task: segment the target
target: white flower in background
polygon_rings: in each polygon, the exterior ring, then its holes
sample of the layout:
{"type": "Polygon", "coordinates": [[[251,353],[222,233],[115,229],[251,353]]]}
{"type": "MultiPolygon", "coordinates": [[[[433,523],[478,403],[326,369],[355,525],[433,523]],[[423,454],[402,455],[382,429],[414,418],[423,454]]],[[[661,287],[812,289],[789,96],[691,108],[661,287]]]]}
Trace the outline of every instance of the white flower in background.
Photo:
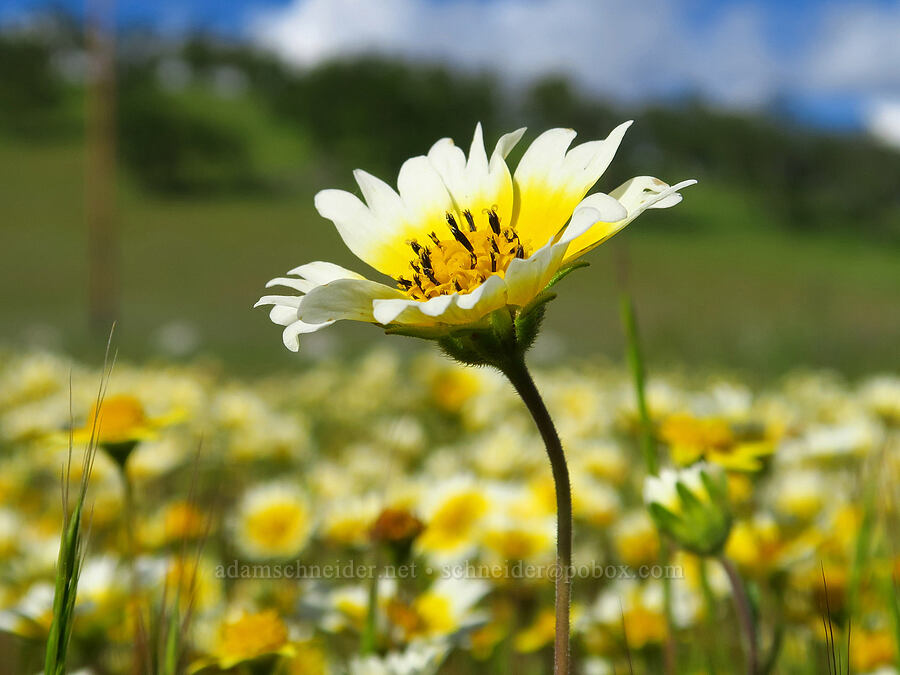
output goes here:
{"type": "MultiPolygon", "coordinates": [[[[332,587],[327,586],[327,582],[313,582],[305,591],[301,600],[301,609],[303,614],[313,618],[317,627],[328,632],[336,633],[350,629],[361,631],[365,622],[369,605],[369,580],[363,577],[365,570],[360,570],[351,565],[344,570],[355,575],[358,571],[362,576],[358,583],[332,587]]],[[[383,610],[397,593],[397,581],[391,578],[380,578],[377,589],[379,610],[383,610]]]]}
{"type": "Polygon", "coordinates": [[[860,397],[869,408],[879,415],[895,424],[900,424],[900,376],[883,375],[872,377],[865,381],[860,388],[859,393],[860,397]]]}
{"type": "Polygon", "coordinates": [[[270,319],[284,328],[283,342],[292,352],[299,349],[299,335],[316,331],[344,318],[405,330],[430,329],[435,335],[475,323],[502,307],[526,308],[545,288],[557,272],[619,231],[646,209],[672,207],[682,199],[678,191],[696,181],[687,181],[671,186],[653,177],[635,177],[608,194],[596,193],[584,198],[609,165],[630,122],[619,125],[605,140],[590,141],[569,149],[576,134],[572,129],[550,129],[539,136],[526,151],[512,175],[505,158],[523,135],[524,128],[502,136],[490,156],[486,153],[480,123],[476,128],[468,158],[448,137],[436,142],[425,156],[412,157],[401,166],[397,191],[381,180],[359,169],[354,174],[365,201],[341,189],[318,192],[314,202],[321,216],[333,221],[345,243],[361,260],[395,281],[395,287],[376,282],[332,263],[314,261],[291,270],[288,277],[273,278],[266,286],[283,286],[301,294],[263,296],[256,305],[271,305],[270,319]]]}
{"type": "Polygon", "coordinates": [[[476,609],[476,605],[490,590],[489,582],[481,579],[471,579],[460,577],[449,576],[436,580],[427,591],[416,597],[412,604],[412,609],[419,620],[412,634],[405,635],[406,639],[425,640],[448,637],[473,628],[485,622],[486,616],[484,612],[476,609]]]}
{"type": "Polygon", "coordinates": [[[817,465],[824,460],[836,460],[861,456],[878,447],[883,439],[883,430],[879,424],[868,418],[861,417],[836,424],[823,424],[811,425],[801,437],[786,440],[780,444],[776,457],[776,462],[786,469],[801,463],[807,463],[817,465]]]}
{"type": "Polygon", "coordinates": [[[349,669],[350,675],[434,675],[447,654],[447,647],[440,643],[431,643],[419,642],[409,646],[404,652],[391,652],[382,657],[372,656],[363,658],[357,657],[351,661],[349,669]]]}

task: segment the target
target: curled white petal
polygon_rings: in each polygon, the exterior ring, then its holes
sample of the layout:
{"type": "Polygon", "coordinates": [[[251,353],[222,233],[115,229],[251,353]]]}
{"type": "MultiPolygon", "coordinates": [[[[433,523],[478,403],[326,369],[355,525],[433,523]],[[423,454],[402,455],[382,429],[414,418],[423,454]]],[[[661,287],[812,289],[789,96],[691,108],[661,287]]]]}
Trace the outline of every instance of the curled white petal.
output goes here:
{"type": "Polygon", "coordinates": [[[299,352],[299,335],[315,332],[332,324],[334,322],[325,322],[317,324],[310,324],[297,320],[286,327],[282,334],[283,343],[291,352],[299,352]]]}
{"type": "Polygon", "coordinates": [[[374,322],[373,309],[373,301],[377,299],[402,299],[407,297],[397,289],[389,287],[383,284],[365,279],[340,279],[315,288],[302,298],[298,311],[298,316],[303,321],[314,324],[345,319],[367,322],[374,322]]]}

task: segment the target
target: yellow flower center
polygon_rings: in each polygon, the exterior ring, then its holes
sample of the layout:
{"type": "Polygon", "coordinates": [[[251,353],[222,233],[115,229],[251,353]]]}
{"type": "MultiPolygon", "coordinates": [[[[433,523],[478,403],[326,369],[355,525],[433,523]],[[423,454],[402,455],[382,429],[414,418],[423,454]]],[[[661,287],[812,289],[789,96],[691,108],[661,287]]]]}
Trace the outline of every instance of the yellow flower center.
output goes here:
{"type": "Polygon", "coordinates": [[[249,515],[246,524],[246,531],[259,547],[269,552],[280,553],[290,551],[301,536],[308,524],[308,513],[301,505],[293,503],[275,503],[249,515]]]}
{"type": "Polygon", "coordinates": [[[487,223],[478,228],[472,212],[466,209],[463,213],[465,223],[459,224],[452,213],[445,214],[452,238],[441,239],[434,230],[429,235],[430,242],[422,243],[412,239],[408,242],[415,256],[410,260],[411,276],[398,276],[397,285],[415,300],[425,300],[442,295],[471,292],[493,274],[504,275],[511,261],[516,258],[525,258],[529,253],[526,242],[521,241],[514,228],[510,227],[503,228],[494,209],[485,213],[487,223]]]}
{"type": "Polygon", "coordinates": [[[103,442],[117,442],[131,439],[143,426],[146,421],[143,406],[137,398],[127,395],[116,395],[104,399],[99,410],[95,404],[90,411],[86,429],[92,430],[96,423],[98,430],[98,441],[103,442]]]}
{"type": "Polygon", "coordinates": [[[427,550],[451,550],[466,542],[479,519],[487,511],[488,505],[486,498],[476,492],[466,492],[451,497],[436,511],[427,525],[421,539],[421,545],[427,550]]]}
{"type": "Polygon", "coordinates": [[[221,657],[233,664],[276,652],[287,643],[288,635],[286,626],[274,610],[267,610],[262,612],[245,614],[239,618],[224,625],[221,632],[221,657]]]}
{"type": "Polygon", "coordinates": [[[171,505],[164,514],[164,529],[167,540],[172,541],[200,536],[204,533],[206,526],[204,515],[188,502],[180,501],[171,505]]]}

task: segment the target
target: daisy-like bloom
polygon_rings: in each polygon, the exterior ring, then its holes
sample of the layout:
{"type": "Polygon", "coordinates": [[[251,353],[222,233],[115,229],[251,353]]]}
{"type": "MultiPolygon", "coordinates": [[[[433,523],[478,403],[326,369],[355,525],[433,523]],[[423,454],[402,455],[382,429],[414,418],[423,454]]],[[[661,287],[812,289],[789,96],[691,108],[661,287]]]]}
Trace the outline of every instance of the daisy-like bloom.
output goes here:
{"type": "Polygon", "coordinates": [[[288,657],[294,656],[295,652],[287,626],[274,610],[265,610],[258,612],[237,612],[227,617],[220,626],[215,643],[207,656],[198,660],[191,665],[191,672],[195,672],[214,665],[221,670],[228,670],[242,664],[247,664],[267,658],[288,657]]]}
{"type": "Polygon", "coordinates": [[[173,411],[161,417],[151,417],[146,414],[143,404],[137,397],[125,393],[106,397],[97,404],[93,405],[83,426],[75,429],[71,432],[73,441],[87,443],[92,440],[102,447],[123,469],[132,451],[139,442],[156,437],[159,429],[179,421],[183,416],[180,411],[173,411]]]}
{"type": "Polygon", "coordinates": [[[702,459],[719,465],[731,471],[755,472],[763,469],[763,460],[775,451],[774,443],[764,438],[742,438],[724,418],[697,418],[687,414],[675,414],[666,418],[660,428],[659,434],[662,440],[669,445],[673,462],[680,466],[688,465],[702,459]]]}
{"type": "Polygon", "coordinates": [[[434,560],[450,560],[457,559],[467,554],[477,546],[481,525],[491,506],[491,501],[483,486],[466,477],[457,477],[444,482],[431,494],[423,505],[425,529],[416,542],[417,549],[434,560]]]}
{"type": "Polygon", "coordinates": [[[313,531],[313,513],[306,496],[298,489],[291,485],[277,483],[258,486],[249,491],[243,498],[239,506],[234,525],[234,538],[239,550],[249,559],[288,558],[297,555],[306,545],[313,531]]]}
{"type": "Polygon", "coordinates": [[[387,612],[389,621],[396,627],[399,638],[406,642],[425,639],[430,640],[446,638],[483,623],[486,616],[475,607],[491,588],[485,580],[446,577],[438,579],[429,589],[417,597],[409,605],[396,598],[388,607],[387,612]]]}
{"type": "Polygon", "coordinates": [[[630,123],[616,127],[606,139],[587,142],[569,149],[576,134],[572,129],[550,129],[539,136],[526,151],[513,174],[505,159],[524,133],[524,128],[502,136],[490,156],[486,153],[481,126],[477,125],[468,156],[448,138],[436,142],[425,156],[412,157],[401,166],[397,191],[381,180],[359,169],[354,174],[365,202],[349,192],[325,189],[314,200],[320,215],[333,221],[345,243],[361,260],[394,281],[385,285],[328,262],[307,263],[266,284],[295,290],[301,295],[273,295],[262,297],[256,305],[271,305],[270,319],[284,327],[283,342],[292,352],[299,349],[299,335],[316,331],[343,319],[374,323],[403,332],[435,336],[478,323],[493,311],[509,306],[515,314],[530,306],[561,270],[626,226],[646,209],[671,207],[681,201],[679,190],[695,181],[686,181],[670,186],[654,177],[635,177],[608,194],[596,193],[585,198],[610,163],[630,123]]]}

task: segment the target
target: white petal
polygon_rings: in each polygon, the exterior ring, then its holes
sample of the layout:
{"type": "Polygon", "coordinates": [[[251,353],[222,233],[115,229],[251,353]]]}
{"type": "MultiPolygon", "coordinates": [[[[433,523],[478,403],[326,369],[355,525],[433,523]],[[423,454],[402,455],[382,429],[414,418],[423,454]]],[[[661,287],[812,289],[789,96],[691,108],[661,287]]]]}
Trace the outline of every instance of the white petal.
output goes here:
{"type": "Polygon", "coordinates": [[[575,147],[566,154],[562,169],[562,178],[572,185],[577,185],[585,193],[594,185],[610,164],[626,132],[633,122],[628,121],[616,127],[604,140],[587,142],[575,147]]]}
{"type": "Polygon", "coordinates": [[[357,169],[353,173],[369,209],[375,218],[386,225],[393,223],[402,223],[405,217],[403,202],[395,190],[384,181],[362,170],[357,169]]]}
{"type": "Polygon", "coordinates": [[[364,277],[357,273],[330,262],[317,261],[305,264],[288,271],[289,274],[302,276],[316,285],[320,285],[340,279],[363,279],[364,277]]]}
{"type": "Polygon", "coordinates": [[[478,121],[472,140],[466,166],[468,172],[475,172],[482,175],[486,175],[488,168],[488,159],[484,144],[482,124],[478,121]]]}
{"type": "Polygon", "coordinates": [[[283,305],[292,307],[295,309],[299,307],[301,296],[270,295],[261,297],[254,305],[254,308],[267,305],[283,305]]]}
{"type": "Polygon", "coordinates": [[[344,319],[373,322],[373,300],[394,298],[399,299],[407,297],[398,290],[376,282],[364,279],[340,279],[313,289],[302,299],[298,312],[300,319],[309,323],[319,323],[344,319]]]}
{"type": "Polygon", "coordinates": [[[627,218],[628,214],[626,207],[613,197],[602,193],[596,193],[587,197],[576,207],[571,220],[559,241],[563,243],[568,242],[583,234],[597,222],[614,223],[627,218]]]}
{"type": "Polygon", "coordinates": [[[423,302],[410,299],[395,299],[375,300],[374,305],[374,315],[378,323],[385,324],[391,323],[420,326],[441,325],[463,325],[476,322],[490,312],[506,305],[506,285],[498,275],[492,275],[482,284],[470,293],[439,296],[423,302]]]}
{"type": "Polygon", "coordinates": [[[318,324],[308,324],[298,320],[286,327],[282,333],[283,343],[288,349],[294,352],[299,352],[299,335],[314,332],[331,325],[334,322],[326,322],[318,324]]]}
{"type": "Polygon", "coordinates": [[[286,326],[298,321],[297,308],[284,305],[274,305],[270,311],[269,316],[270,320],[277,325],[286,326]]]}
{"type": "Polygon", "coordinates": [[[605,140],[587,142],[567,151],[576,133],[568,129],[552,129],[539,136],[527,150],[514,174],[514,186],[516,193],[516,210],[514,214],[514,225],[520,237],[534,245],[539,245],[558,234],[571,216],[576,206],[604,172],[614,155],[630,122],[617,126],[605,140]]]}
{"type": "Polygon", "coordinates": [[[559,268],[567,246],[566,244],[547,244],[528,258],[512,260],[506,272],[504,279],[507,289],[507,303],[511,305],[525,306],[541,292],[559,268]]]}
{"type": "Polygon", "coordinates": [[[273,286],[283,286],[288,287],[303,293],[307,292],[316,285],[316,284],[309,280],[284,277],[278,277],[280,278],[275,278],[266,283],[266,288],[269,288],[273,286]]]}
{"type": "Polygon", "coordinates": [[[566,151],[576,135],[575,131],[571,129],[556,128],[545,131],[533,141],[523,155],[516,169],[514,176],[516,183],[524,183],[533,180],[543,180],[562,165],[566,151]]]}
{"type": "MultiPolygon", "coordinates": [[[[412,230],[409,234],[415,235],[418,229],[422,231],[421,237],[426,237],[429,232],[444,223],[444,215],[455,210],[449,193],[439,173],[425,156],[418,156],[405,161],[401,167],[398,179],[398,189],[406,209],[412,230]]],[[[407,254],[407,260],[411,259],[407,254]]]]}
{"type": "Polygon", "coordinates": [[[466,160],[464,152],[449,138],[444,138],[434,144],[429,151],[427,156],[429,160],[440,175],[451,195],[463,193],[465,186],[465,180],[466,160]]]}
{"type": "Polygon", "coordinates": [[[491,158],[498,157],[504,159],[508,156],[509,152],[518,144],[526,130],[526,126],[504,135],[498,140],[491,158]]]}
{"type": "Polygon", "coordinates": [[[649,176],[641,176],[630,179],[610,193],[624,204],[629,211],[629,215],[638,209],[655,208],[666,208],[676,204],[681,200],[674,201],[670,199],[679,189],[695,184],[697,180],[687,180],[671,186],[656,178],[649,176]]]}
{"type": "Polygon", "coordinates": [[[334,223],[341,237],[350,250],[362,260],[381,272],[390,275],[408,259],[408,252],[403,247],[403,240],[398,241],[396,230],[398,224],[379,220],[359,198],[346,191],[330,189],[317,193],[314,201],[317,209],[320,214],[334,223]]]}
{"type": "Polygon", "coordinates": [[[457,296],[456,305],[463,310],[471,310],[479,307],[484,308],[490,305],[496,305],[487,311],[492,311],[505,304],[506,296],[506,283],[497,275],[491,275],[485,282],[480,285],[470,293],[466,294],[461,294],[457,296]]]}
{"type": "Polygon", "coordinates": [[[447,294],[433,297],[426,301],[420,303],[419,307],[423,314],[427,316],[436,317],[442,315],[452,303],[455,294],[447,294]]]}
{"type": "Polygon", "coordinates": [[[616,198],[627,211],[627,216],[623,219],[613,222],[599,222],[579,236],[572,238],[567,251],[565,260],[569,261],[585,253],[607,240],[626,226],[648,208],[667,208],[682,201],[678,191],[697,182],[693,180],[687,180],[671,186],[656,178],[644,176],[631,179],[611,192],[610,196],[616,198]]]}
{"type": "Polygon", "coordinates": [[[414,300],[406,298],[407,299],[377,299],[373,301],[373,315],[376,322],[383,325],[389,324],[395,321],[402,313],[408,309],[416,308],[419,303],[414,300]]]}

